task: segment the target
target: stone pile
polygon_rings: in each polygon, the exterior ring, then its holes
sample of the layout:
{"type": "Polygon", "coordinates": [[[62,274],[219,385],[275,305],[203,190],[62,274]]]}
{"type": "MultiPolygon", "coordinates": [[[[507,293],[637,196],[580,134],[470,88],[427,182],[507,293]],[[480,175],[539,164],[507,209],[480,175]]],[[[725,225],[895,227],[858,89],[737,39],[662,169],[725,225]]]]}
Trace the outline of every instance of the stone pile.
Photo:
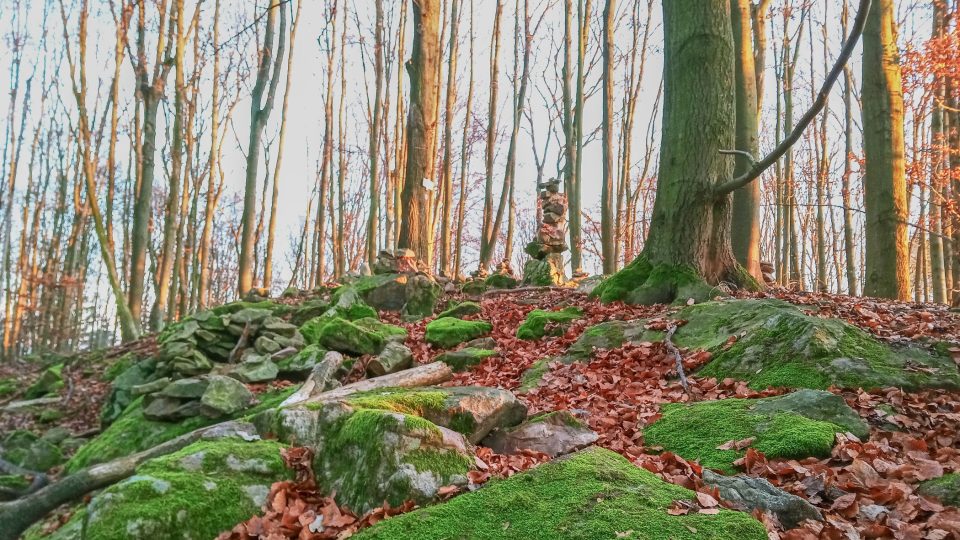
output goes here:
{"type": "Polygon", "coordinates": [[[523,280],[524,285],[560,285],[565,282],[562,253],[569,249],[566,240],[567,197],[559,191],[559,180],[553,179],[539,185],[539,202],[541,210],[541,222],[539,226],[536,239],[526,246],[525,252],[533,258],[525,264],[523,280]]]}

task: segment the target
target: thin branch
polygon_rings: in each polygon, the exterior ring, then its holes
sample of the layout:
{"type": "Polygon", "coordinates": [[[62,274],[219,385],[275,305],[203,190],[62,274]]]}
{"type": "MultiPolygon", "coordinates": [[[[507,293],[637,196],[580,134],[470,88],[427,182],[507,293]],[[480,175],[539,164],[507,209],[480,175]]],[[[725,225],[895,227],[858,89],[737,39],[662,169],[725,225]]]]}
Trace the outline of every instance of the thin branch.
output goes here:
{"type": "MultiPolygon", "coordinates": [[[[873,0],[861,0],[859,10],[853,26],[837,60],[824,82],[812,106],[801,118],[788,137],[781,142],[774,150],[760,161],[756,161],[747,172],[731,181],[717,186],[714,191],[715,197],[723,197],[748,184],[757,178],[768,168],[778,161],[800,138],[807,127],[824,108],[832,88],[842,73],[863,32],[870,9],[873,0]]],[[[721,152],[727,154],[740,153],[734,149],[721,152]]]]}

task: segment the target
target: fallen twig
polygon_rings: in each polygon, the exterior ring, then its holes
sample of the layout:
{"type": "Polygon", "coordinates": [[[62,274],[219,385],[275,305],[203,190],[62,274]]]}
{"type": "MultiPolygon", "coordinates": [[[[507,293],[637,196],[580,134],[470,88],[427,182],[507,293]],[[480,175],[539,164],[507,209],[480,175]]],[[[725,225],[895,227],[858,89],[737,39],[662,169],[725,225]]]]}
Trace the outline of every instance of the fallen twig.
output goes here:
{"type": "Polygon", "coordinates": [[[682,361],[682,356],[679,350],[672,341],[672,337],[677,330],[677,325],[671,324],[668,329],[663,341],[668,350],[672,353],[675,359],[677,372],[682,386],[687,395],[692,397],[687,379],[685,373],[682,361]]]}

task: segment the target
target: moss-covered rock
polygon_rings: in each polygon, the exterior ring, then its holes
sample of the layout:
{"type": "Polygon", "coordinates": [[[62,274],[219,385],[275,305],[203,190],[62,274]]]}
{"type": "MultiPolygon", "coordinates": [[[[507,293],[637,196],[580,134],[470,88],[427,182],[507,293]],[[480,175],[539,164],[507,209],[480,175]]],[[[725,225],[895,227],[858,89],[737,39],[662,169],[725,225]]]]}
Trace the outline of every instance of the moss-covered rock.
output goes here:
{"type": "MultiPolygon", "coordinates": [[[[847,427],[822,420],[825,416],[819,408],[806,406],[792,407],[805,401],[792,398],[788,395],[756,400],[746,399],[728,399],[687,404],[668,404],[663,407],[661,418],[643,430],[646,446],[662,448],[690,460],[696,460],[706,467],[727,472],[733,472],[733,462],[744,454],[745,449],[720,449],[727,443],[753,439],[749,446],[763,453],[770,458],[791,458],[828,457],[835,442],[835,433],[848,431],[847,427]]],[[[849,416],[835,411],[829,418],[843,422],[852,420],[849,416]]],[[[850,425],[859,430],[857,418],[850,425]]]]}
{"type": "Polygon", "coordinates": [[[437,318],[451,317],[456,318],[460,318],[481,313],[481,307],[478,303],[470,301],[466,301],[455,305],[440,313],[437,318]]]}
{"type": "Polygon", "coordinates": [[[280,454],[281,444],[271,441],[246,442],[235,437],[195,443],[173,454],[148,461],[139,467],[135,475],[102,491],[94,497],[84,511],[80,512],[64,527],[79,532],[78,540],[140,539],[161,540],[207,540],[238,523],[260,513],[272,483],[290,478],[291,473],[284,468],[280,454]]]}
{"type": "Polygon", "coordinates": [[[508,274],[499,272],[490,275],[483,282],[488,289],[510,289],[518,287],[519,282],[516,278],[508,274]]]}
{"type": "Polygon", "coordinates": [[[354,395],[345,401],[354,407],[385,410],[422,417],[433,423],[453,430],[464,435],[472,443],[478,442],[495,428],[510,427],[519,424],[526,416],[526,407],[509,391],[493,388],[470,386],[456,387],[436,387],[383,389],[354,395]]]}
{"type": "Polygon", "coordinates": [[[713,354],[711,362],[699,371],[699,375],[721,379],[729,377],[749,381],[751,388],[762,389],[768,387],[814,388],[823,389],[831,386],[873,388],[894,386],[912,389],[927,387],[944,388],[960,388],[960,371],[950,358],[915,348],[895,348],[878,340],[864,331],[837,319],[810,316],[791,304],[777,300],[762,299],[713,302],[685,307],[674,316],[688,322],[675,333],[674,342],[683,347],[709,350],[713,354]],[[727,343],[730,336],[737,336],[737,341],[730,347],[727,343]]]}
{"type": "Polygon", "coordinates": [[[44,370],[34,383],[29,386],[24,395],[26,399],[40,398],[46,395],[55,393],[64,387],[62,372],[64,365],[61,363],[49,367],[44,370]]]}
{"type": "Polygon", "coordinates": [[[19,384],[16,379],[12,378],[0,378],[0,399],[4,398],[15,393],[19,388],[19,384]]]}
{"type": "Polygon", "coordinates": [[[483,440],[483,446],[489,447],[499,454],[515,454],[526,449],[544,453],[551,457],[563,455],[595,443],[599,436],[585,424],[566,411],[555,411],[536,415],[516,426],[495,430],[483,440]]]}
{"type": "Polygon", "coordinates": [[[568,363],[588,360],[596,349],[610,349],[619,347],[628,342],[641,341],[647,332],[643,321],[626,321],[614,320],[601,323],[588,328],[579,337],[558,360],[568,363]]]}
{"type": "Polygon", "coordinates": [[[480,337],[492,331],[492,325],[484,321],[467,321],[450,317],[446,317],[433,320],[426,325],[425,340],[431,344],[443,348],[451,348],[457,345],[480,337]]]}
{"type": "MultiPolygon", "coordinates": [[[[146,419],[143,413],[143,398],[137,398],[119,418],[99,435],[83,446],[76,453],[65,465],[65,469],[69,474],[92,465],[109,461],[147,449],[191,431],[224,420],[210,418],[206,416],[194,416],[178,422],[155,421],[146,419]]],[[[277,406],[296,389],[293,387],[269,392],[256,396],[260,403],[229,416],[235,418],[252,415],[277,406]]]]}
{"type": "Polygon", "coordinates": [[[355,288],[347,286],[338,289],[332,299],[333,302],[323,315],[329,317],[340,317],[348,320],[353,321],[365,318],[372,318],[377,319],[378,315],[375,309],[365,303],[355,288]]]}
{"type": "Polygon", "coordinates": [[[540,359],[533,364],[522,374],[521,383],[518,390],[520,393],[527,392],[539,386],[540,382],[549,371],[549,359],[540,359]]]}
{"type": "Polygon", "coordinates": [[[386,342],[385,337],[378,332],[369,330],[350,321],[339,317],[318,317],[304,324],[300,330],[309,343],[319,345],[326,349],[354,355],[374,355],[381,352],[386,342]]]}
{"type": "Polygon", "coordinates": [[[380,334],[387,341],[393,341],[402,343],[408,338],[408,332],[402,327],[382,322],[375,318],[365,317],[353,321],[355,325],[359,326],[373,332],[380,334]]]}
{"type": "Polygon", "coordinates": [[[474,296],[478,296],[490,289],[483,279],[472,279],[465,282],[461,287],[461,292],[466,295],[474,296]]]}
{"type": "Polygon", "coordinates": [[[396,312],[415,318],[423,318],[432,314],[442,290],[439,284],[432,278],[424,274],[381,274],[362,277],[341,287],[335,294],[335,298],[352,290],[369,305],[379,310],[396,312]]]}
{"type": "Polygon", "coordinates": [[[466,441],[460,434],[432,423],[418,416],[342,402],[334,402],[271,411],[257,418],[261,431],[266,430],[277,435],[281,440],[310,447],[314,450],[314,469],[319,484],[335,494],[336,501],[360,514],[387,503],[397,506],[409,499],[421,504],[434,500],[440,487],[451,485],[464,485],[474,462],[466,441]]]}
{"type": "Polygon", "coordinates": [[[465,371],[480,363],[486,358],[495,356],[499,353],[493,350],[470,347],[466,347],[455,351],[444,352],[436,357],[436,361],[440,361],[445,363],[451,367],[455,372],[465,371]]]}
{"type": "Polygon", "coordinates": [[[283,359],[276,363],[280,374],[284,376],[300,379],[304,378],[310,373],[314,366],[320,363],[327,352],[327,350],[317,344],[313,344],[306,347],[293,356],[283,359]]]}
{"type": "Polygon", "coordinates": [[[568,307],[558,311],[548,311],[535,309],[528,314],[524,322],[519,326],[516,334],[518,339],[531,340],[539,339],[547,335],[562,335],[571,322],[583,316],[582,309],[575,307],[568,307]]]}
{"type": "Polygon", "coordinates": [[[922,482],[918,490],[920,494],[938,499],[943,503],[952,506],[960,507],[960,474],[956,473],[944,475],[938,478],[922,482]]]}
{"type": "Polygon", "coordinates": [[[546,259],[533,259],[529,260],[524,264],[522,282],[523,285],[534,286],[558,286],[564,284],[566,280],[563,272],[562,259],[559,255],[555,256],[551,256],[546,259]]]}
{"type": "Polygon", "coordinates": [[[26,430],[17,430],[8,434],[0,444],[0,457],[6,461],[30,471],[45,472],[63,462],[63,457],[58,447],[52,442],[26,430]]]}
{"type": "Polygon", "coordinates": [[[767,534],[762,524],[746,514],[727,510],[712,515],[693,513],[674,517],[667,512],[675,500],[692,500],[695,493],[684,488],[664,482],[651,473],[635,466],[617,454],[600,448],[590,448],[501,481],[492,481],[479,490],[459,496],[444,504],[422,509],[386,520],[359,533],[355,538],[366,540],[379,539],[416,538],[420,540],[461,539],[533,540],[576,539],[585,540],[614,538],[656,540],[764,540],[767,534]]]}

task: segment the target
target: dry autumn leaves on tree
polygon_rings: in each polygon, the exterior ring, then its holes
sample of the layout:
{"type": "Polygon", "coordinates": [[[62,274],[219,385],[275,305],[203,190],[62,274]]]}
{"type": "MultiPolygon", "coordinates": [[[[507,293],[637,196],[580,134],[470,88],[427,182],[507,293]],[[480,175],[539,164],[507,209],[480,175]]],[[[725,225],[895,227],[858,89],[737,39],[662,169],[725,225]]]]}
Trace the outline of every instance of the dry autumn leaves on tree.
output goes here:
{"type": "Polygon", "coordinates": [[[960,540],[960,0],[0,0],[0,540],[308,540],[353,538],[396,540],[960,540]]]}

